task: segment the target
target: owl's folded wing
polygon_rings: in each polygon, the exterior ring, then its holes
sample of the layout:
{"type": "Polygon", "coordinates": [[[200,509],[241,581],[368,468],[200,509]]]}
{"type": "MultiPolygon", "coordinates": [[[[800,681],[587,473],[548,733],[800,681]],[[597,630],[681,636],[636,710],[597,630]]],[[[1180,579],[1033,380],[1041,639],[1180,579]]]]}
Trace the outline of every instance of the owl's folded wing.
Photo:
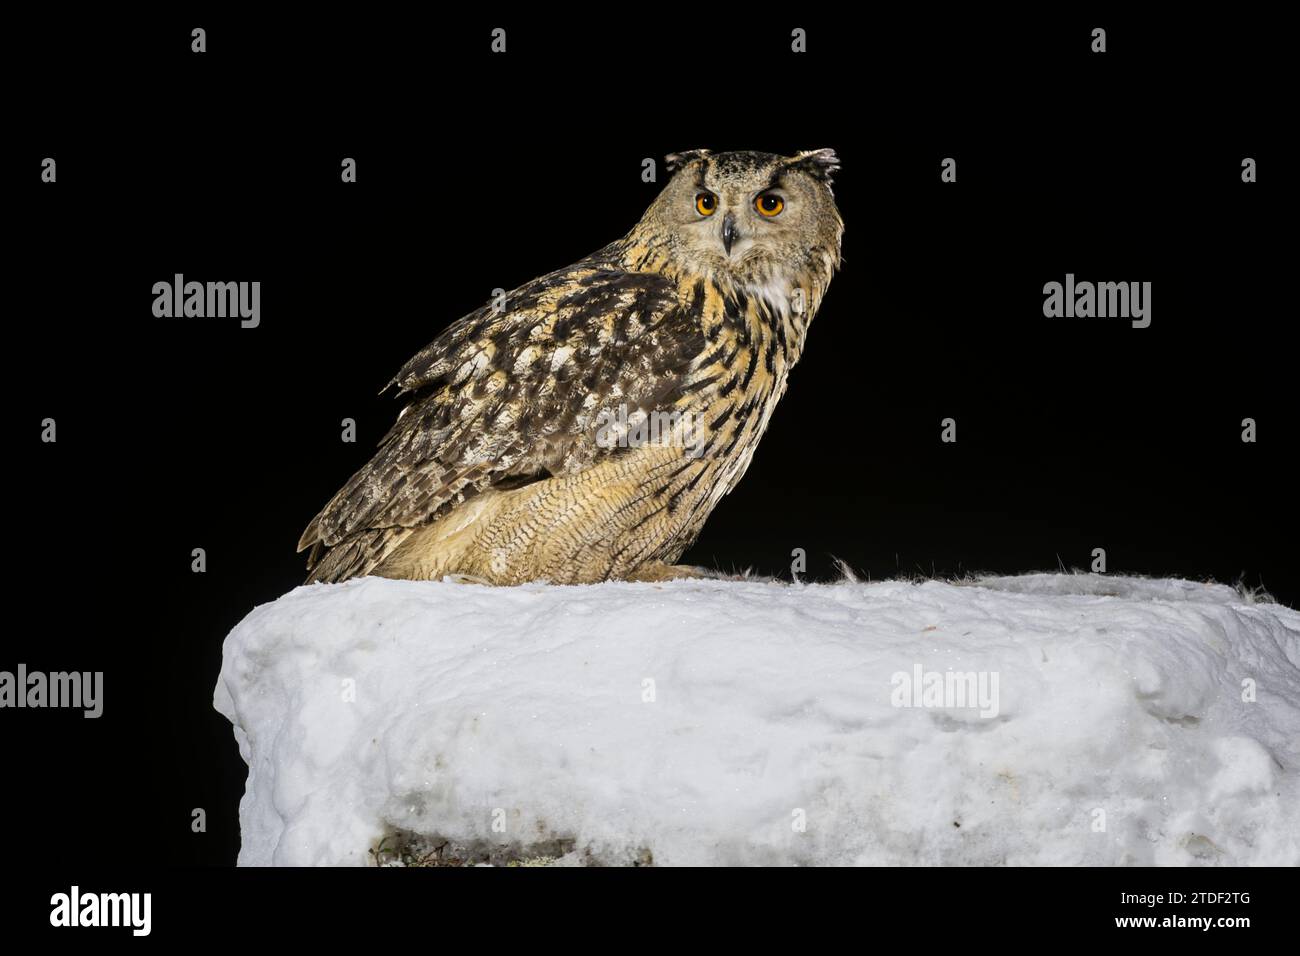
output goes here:
{"type": "Polygon", "coordinates": [[[504,304],[494,302],[455,323],[405,365],[390,384],[411,398],[374,456],[347,483],[305,529],[297,549],[314,548],[308,566],[316,565],[322,547],[335,548],[354,535],[369,533],[364,548],[357,542],[334,580],[369,572],[401,539],[396,530],[417,528],[485,489],[586,468],[597,456],[619,453],[594,441],[598,417],[621,406],[651,410],[665,407],[680,395],[693,362],[704,348],[704,337],[691,310],[682,308],[674,285],[660,275],[627,272],[594,259],[529,282],[506,296],[504,304]]]}

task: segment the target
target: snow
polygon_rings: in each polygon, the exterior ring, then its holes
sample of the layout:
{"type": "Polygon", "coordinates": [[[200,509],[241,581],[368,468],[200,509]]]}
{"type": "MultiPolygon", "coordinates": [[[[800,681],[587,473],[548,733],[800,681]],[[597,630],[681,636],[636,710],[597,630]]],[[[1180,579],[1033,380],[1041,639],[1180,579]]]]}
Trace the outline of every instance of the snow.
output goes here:
{"type": "Polygon", "coordinates": [[[1226,586],[1092,575],[1034,575],[955,584],[935,581],[804,585],[720,580],[501,588],[371,578],[299,588],[249,614],[227,637],[214,706],[231,721],[250,775],[241,805],[242,865],[368,865],[381,840],[454,848],[459,859],[503,861],[559,856],[561,863],[749,864],[1300,865],[1300,613],[1275,604],[1254,603],[1226,586]]]}

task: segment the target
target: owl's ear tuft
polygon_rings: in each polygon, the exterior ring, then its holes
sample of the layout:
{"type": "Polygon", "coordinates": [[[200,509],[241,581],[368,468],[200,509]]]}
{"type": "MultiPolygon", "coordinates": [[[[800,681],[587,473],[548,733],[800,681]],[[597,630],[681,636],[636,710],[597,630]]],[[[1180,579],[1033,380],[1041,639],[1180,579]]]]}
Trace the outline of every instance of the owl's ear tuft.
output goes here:
{"type": "Polygon", "coordinates": [[[786,169],[800,169],[817,179],[828,183],[832,180],[832,175],[840,169],[840,162],[834,150],[829,147],[815,150],[800,152],[786,164],[786,169]]]}
{"type": "Polygon", "coordinates": [[[665,156],[665,164],[668,172],[673,173],[692,162],[703,158],[709,155],[709,151],[705,149],[695,149],[676,153],[672,153],[665,156]]]}

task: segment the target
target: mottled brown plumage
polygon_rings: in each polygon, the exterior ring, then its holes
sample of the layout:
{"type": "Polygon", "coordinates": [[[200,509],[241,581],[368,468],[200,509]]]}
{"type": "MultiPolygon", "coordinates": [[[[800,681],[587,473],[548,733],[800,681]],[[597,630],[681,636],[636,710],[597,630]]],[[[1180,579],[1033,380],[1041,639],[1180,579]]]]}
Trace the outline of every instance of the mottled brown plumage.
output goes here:
{"type": "Polygon", "coordinates": [[[710,154],[703,150],[668,157],[672,179],[629,235],[568,268],[537,278],[458,321],[406,364],[392,381],[409,401],[372,460],[354,475],[307,527],[298,549],[311,548],[309,581],[338,581],[365,574],[421,579],[453,576],[501,585],[534,580],[581,584],[610,579],[661,579],[685,572],[672,564],[695,539],[710,511],[743,475],[787,381],[838,261],[843,226],[829,187],[837,158],[827,149],[787,157],[749,152],[710,154]],[[644,415],[666,426],[644,435],[644,415]]]}

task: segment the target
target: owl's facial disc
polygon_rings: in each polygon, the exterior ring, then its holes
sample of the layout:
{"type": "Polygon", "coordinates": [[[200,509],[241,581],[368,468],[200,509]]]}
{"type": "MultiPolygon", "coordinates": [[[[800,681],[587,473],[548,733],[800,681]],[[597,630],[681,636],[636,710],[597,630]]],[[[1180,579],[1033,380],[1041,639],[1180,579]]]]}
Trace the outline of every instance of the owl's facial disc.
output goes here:
{"type": "Polygon", "coordinates": [[[843,226],[831,195],[829,177],[838,163],[828,149],[789,156],[746,151],[711,154],[701,150],[669,157],[673,178],[648,210],[637,230],[647,243],[669,249],[678,267],[703,271],[720,270],[742,280],[766,281],[778,273],[798,271],[811,261],[821,261],[811,253],[833,247],[832,258],[838,262],[839,236],[843,226]]]}

